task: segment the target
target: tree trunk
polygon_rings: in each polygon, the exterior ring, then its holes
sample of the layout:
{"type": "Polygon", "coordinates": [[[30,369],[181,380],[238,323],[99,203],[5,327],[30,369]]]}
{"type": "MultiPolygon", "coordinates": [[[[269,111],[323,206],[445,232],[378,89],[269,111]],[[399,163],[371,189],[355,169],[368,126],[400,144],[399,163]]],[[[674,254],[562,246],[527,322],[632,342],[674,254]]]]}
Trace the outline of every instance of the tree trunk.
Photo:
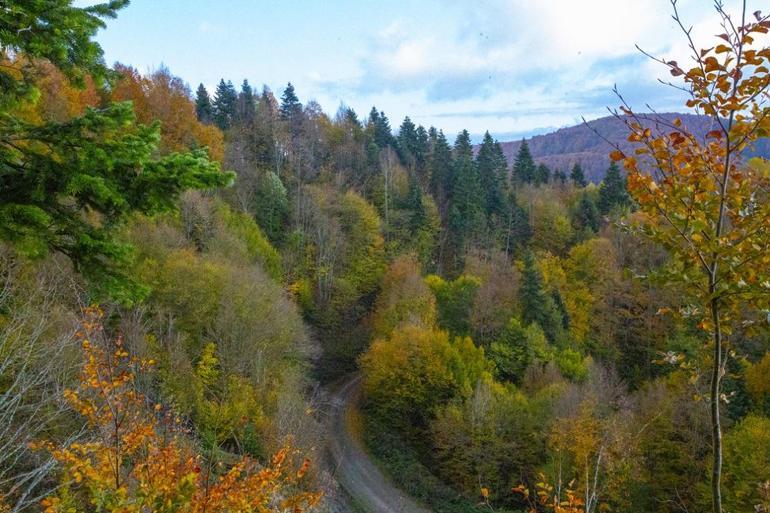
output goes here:
{"type": "Polygon", "coordinates": [[[714,361],[712,370],[710,406],[712,430],[712,452],[713,462],[711,481],[713,513],[722,513],[721,482],[722,460],[722,433],[720,415],[721,378],[722,374],[722,332],[720,322],[719,300],[712,297],[710,302],[712,321],[714,325],[713,338],[714,343],[713,354],[714,361]]]}

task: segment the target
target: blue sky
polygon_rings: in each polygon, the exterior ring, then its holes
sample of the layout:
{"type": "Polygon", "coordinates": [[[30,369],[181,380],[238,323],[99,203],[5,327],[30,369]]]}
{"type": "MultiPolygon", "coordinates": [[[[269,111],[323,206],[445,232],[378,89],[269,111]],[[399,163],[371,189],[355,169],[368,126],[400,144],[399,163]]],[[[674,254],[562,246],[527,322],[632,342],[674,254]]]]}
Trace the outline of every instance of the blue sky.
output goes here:
{"type": "MultiPolygon", "coordinates": [[[[164,64],[194,88],[201,82],[211,90],[222,77],[239,85],[245,77],[258,88],[265,84],[279,95],[288,81],[293,82],[301,101],[315,100],[332,115],[343,102],[364,116],[373,105],[385,111],[395,129],[406,114],[423,126],[433,125],[453,134],[464,128],[476,135],[488,130],[502,140],[548,131],[606,114],[605,107],[618,105],[611,89],[615,83],[630,102],[640,107],[647,103],[660,110],[675,110],[683,101],[674,91],[655,82],[666,71],[637,53],[635,43],[666,58],[686,59],[684,41],[672,21],[670,0],[325,0],[135,0],[98,35],[109,63],[118,61],[146,72],[164,64]]],[[[705,46],[711,46],[718,29],[710,0],[679,0],[680,9],[705,46]]],[[[750,7],[759,8],[761,1],[749,1],[750,7]]],[[[81,6],[94,2],[76,0],[81,6]]]]}

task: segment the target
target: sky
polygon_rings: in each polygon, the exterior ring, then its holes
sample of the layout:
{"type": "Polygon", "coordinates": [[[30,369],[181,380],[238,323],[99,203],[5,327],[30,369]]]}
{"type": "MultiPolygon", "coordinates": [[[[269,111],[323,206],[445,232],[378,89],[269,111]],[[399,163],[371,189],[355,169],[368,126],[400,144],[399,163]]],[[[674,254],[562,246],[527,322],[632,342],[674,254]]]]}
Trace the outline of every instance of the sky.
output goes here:
{"type": "MultiPolygon", "coordinates": [[[[278,97],[290,80],[302,102],[315,100],[332,116],[342,104],[352,107],[363,118],[373,106],[385,112],[395,130],[407,114],[415,123],[440,128],[450,135],[466,128],[477,138],[487,130],[502,141],[554,130],[608,114],[606,108],[619,105],[612,91],[614,84],[631,104],[642,109],[647,104],[659,111],[682,110],[683,99],[678,92],[657,82],[657,78],[670,79],[665,69],[637,51],[637,44],[654,55],[685,62],[687,53],[684,37],[671,18],[671,0],[143,0],[134,0],[97,35],[108,63],[121,62],[146,73],[164,65],[195,89],[202,82],[211,92],[222,77],[238,86],[245,79],[258,88],[267,85],[278,97]]],[[[714,46],[714,35],[721,32],[710,0],[678,0],[679,11],[701,47],[714,46]]],[[[750,13],[766,0],[749,0],[750,13]]],[[[735,8],[738,0],[726,0],[727,8],[735,8]]],[[[86,5],[94,1],[76,0],[76,4],[86,5]]]]}

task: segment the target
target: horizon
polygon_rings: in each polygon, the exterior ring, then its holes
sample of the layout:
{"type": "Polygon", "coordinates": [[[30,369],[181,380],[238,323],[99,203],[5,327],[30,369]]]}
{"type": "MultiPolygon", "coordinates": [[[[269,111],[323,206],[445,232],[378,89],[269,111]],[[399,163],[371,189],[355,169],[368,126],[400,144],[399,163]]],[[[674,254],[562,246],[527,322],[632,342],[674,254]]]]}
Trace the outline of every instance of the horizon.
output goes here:
{"type": "MultiPolygon", "coordinates": [[[[608,115],[606,108],[617,106],[613,85],[637,108],[649,104],[659,111],[674,111],[683,101],[680,93],[657,82],[667,71],[635,49],[635,44],[664,57],[684,57],[678,29],[668,14],[669,0],[643,0],[630,6],[609,0],[589,0],[578,5],[560,0],[545,1],[533,6],[520,0],[486,0],[471,8],[455,1],[411,3],[404,0],[383,4],[343,0],[330,7],[303,0],[286,4],[257,5],[240,0],[226,1],[228,8],[210,9],[204,0],[152,2],[148,0],[134,0],[97,35],[109,65],[119,62],[146,73],[164,66],[187,83],[193,93],[200,82],[212,93],[220,79],[231,80],[237,88],[245,77],[258,91],[266,84],[278,98],[289,81],[294,85],[301,102],[316,101],[331,115],[343,104],[364,117],[373,106],[386,113],[395,132],[405,116],[426,127],[433,126],[453,135],[466,128],[477,143],[487,130],[501,142],[540,135],[608,115]],[[431,19],[435,26],[428,35],[420,26],[421,19],[431,19]]],[[[715,33],[714,9],[699,9],[699,0],[682,0],[679,9],[698,35],[715,33]]],[[[76,4],[91,5],[94,0],[78,0],[76,4]]]]}

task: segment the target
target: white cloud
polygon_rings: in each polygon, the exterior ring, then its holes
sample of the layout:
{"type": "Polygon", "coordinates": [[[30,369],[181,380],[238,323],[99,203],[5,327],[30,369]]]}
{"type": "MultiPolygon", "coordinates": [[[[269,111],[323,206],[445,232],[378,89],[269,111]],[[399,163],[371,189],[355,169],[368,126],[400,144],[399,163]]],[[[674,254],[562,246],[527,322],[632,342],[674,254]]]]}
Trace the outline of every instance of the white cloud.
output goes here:
{"type": "MultiPolygon", "coordinates": [[[[414,109],[405,112],[415,119],[457,130],[463,127],[478,133],[487,128],[500,132],[532,130],[542,126],[561,126],[579,120],[580,115],[595,116],[602,115],[604,105],[617,103],[610,91],[616,83],[638,103],[649,102],[661,108],[669,109],[681,104],[675,92],[655,83],[657,77],[667,78],[665,68],[642,57],[635,48],[636,44],[656,55],[684,59],[686,55],[682,34],[671,18],[670,0],[482,0],[471,3],[460,0],[445,0],[446,10],[441,17],[452,21],[430,26],[427,20],[399,19],[372,37],[359,62],[360,72],[349,87],[360,97],[385,98],[421,98],[414,109]]],[[[705,45],[710,45],[719,29],[712,5],[706,0],[679,0],[678,6],[685,22],[694,25],[693,35],[705,45]]],[[[405,104],[393,101],[395,112],[404,112],[405,104]]],[[[740,0],[728,0],[727,9],[734,9],[740,0]]],[[[387,107],[388,101],[379,100],[376,105],[387,107]]]]}

